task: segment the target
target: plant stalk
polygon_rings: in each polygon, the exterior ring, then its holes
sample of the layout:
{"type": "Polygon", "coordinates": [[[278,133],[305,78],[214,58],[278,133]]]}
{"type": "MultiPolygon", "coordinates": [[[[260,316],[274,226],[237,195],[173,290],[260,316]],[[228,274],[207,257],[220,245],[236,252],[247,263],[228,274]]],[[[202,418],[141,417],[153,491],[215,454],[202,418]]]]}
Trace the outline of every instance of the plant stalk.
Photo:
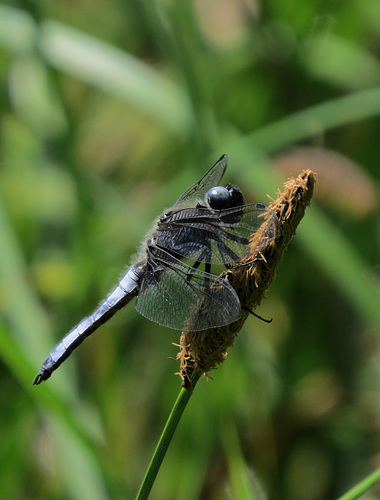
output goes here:
{"type": "Polygon", "coordinates": [[[361,497],[375,485],[380,482],[380,469],[378,469],[357,484],[347,492],[337,500],[353,500],[357,499],[361,497]]]}
{"type": "Polygon", "coordinates": [[[149,495],[161,465],[180,419],[185,409],[200,375],[195,375],[192,379],[191,387],[182,387],[164,428],[144,478],[135,500],[146,500],[149,495]]]}

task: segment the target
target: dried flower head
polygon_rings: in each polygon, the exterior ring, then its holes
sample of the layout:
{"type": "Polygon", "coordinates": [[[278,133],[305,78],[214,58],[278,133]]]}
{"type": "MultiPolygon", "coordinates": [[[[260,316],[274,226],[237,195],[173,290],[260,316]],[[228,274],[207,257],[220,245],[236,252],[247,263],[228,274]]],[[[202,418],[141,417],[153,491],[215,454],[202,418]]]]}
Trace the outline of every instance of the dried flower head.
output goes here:
{"type": "MultiPolygon", "coordinates": [[[[190,388],[192,380],[202,374],[209,376],[210,371],[225,360],[228,347],[232,346],[235,338],[251,311],[258,306],[275,276],[275,270],[285,251],[312,198],[315,181],[315,174],[310,170],[305,170],[297,178],[292,178],[285,183],[283,193],[278,189],[277,198],[271,202],[262,225],[257,232],[253,234],[249,244],[249,250],[247,254],[238,264],[236,268],[223,272],[221,277],[227,280],[235,290],[239,298],[242,308],[242,314],[239,320],[228,325],[221,327],[200,331],[183,332],[180,339],[180,351],[177,357],[180,361],[180,372],[183,382],[183,386],[190,388]]],[[[207,310],[207,302],[201,305],[203,315],[207,310]]]]}

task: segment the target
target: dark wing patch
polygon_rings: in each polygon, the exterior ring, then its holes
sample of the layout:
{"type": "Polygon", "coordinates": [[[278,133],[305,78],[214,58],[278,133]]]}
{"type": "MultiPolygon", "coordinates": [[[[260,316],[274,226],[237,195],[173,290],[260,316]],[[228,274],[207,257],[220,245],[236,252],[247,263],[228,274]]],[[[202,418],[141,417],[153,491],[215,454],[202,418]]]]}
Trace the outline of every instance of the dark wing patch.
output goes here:
{"type": "MultiPolygon", "coordinates": [[[[218,211],[214,211],[204,207],[188,208],[167,214],[160,222],[155,233],[155,244],[160,247],[184,257],[195,261],[216,264],[232,265],[246,254],[250,237],[255,233],[264,220],[263,215],[268,211],[264,204],[251,204],[218,211]]],[[[274,212],[272,217],[276,219],[274,212]]]]}
{"type": "Polygon", "coordinates": [[[142,282],[136,302],[136,308],[138,312],[148,319],[162,325],[176,330],[187,331],[196,331],[226,325],[240,318],[241,312],[240,303],[235,291],[226,280],[192,268],[172,256],[160,248],[153,248],[154,256],[154,262],[157,266],[155,271],[148,270],[142,282]]]}

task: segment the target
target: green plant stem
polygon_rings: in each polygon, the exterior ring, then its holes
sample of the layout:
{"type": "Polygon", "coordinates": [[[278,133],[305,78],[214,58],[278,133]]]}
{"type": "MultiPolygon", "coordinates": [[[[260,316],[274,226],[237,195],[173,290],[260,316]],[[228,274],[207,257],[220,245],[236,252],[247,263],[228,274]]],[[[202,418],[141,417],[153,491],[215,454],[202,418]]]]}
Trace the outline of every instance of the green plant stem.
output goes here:
{"type": "Polygon", "coordinates": [[[146,473],[136,498],[136,500],[146,500],[148,497],[160,467],[180,419],[192,394],[194,388],[200,376],[195,376],[192,381],[192,387],[189,389],[182,387],[178,397],[169,416],[146,473]]]}
{"type": "Polygon", "coordinates": [[[354,500],[361,497],[366,492],[376,484],[380,482],[380,469],[378,469],[368,476],[339,498],[338,500],[354,500]]]}

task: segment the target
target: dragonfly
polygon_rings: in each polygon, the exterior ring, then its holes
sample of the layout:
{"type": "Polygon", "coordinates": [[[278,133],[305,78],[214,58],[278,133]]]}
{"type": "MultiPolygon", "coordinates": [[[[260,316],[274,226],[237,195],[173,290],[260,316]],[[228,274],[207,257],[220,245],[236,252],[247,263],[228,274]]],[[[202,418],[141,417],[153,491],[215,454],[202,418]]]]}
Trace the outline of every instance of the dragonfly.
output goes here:
{"type": "MultiPolygon", "coordinates": [[[[268,207],[261,203],[244,204],[244,199],[240,190],[232,185],[220,186],[220,182],[226,170],[228,162],[227,155],[223,155],[203,176],[200,180],[188,188],[171,207],[162,213],[155,221],[142,246],[136,262],[130,266],[117,285],[92,314],[81,321],[53,348],[34,380],[34,386],[48,379],[51,375],[85,339],[107,321],[120,309],[136,297],[135,307],[142,316],[162,326],[181,331],[198,331],[227,325],[239,319],[242,313],[242,308],[237,294],[227,280],[211,273],[211,265],[219,264],[231,269],[247,253],[249,240],[264,221],[263,214],[268,214],[268,207]]],[[[277,217],[274,213],[268,217],[277,217]]]]}

